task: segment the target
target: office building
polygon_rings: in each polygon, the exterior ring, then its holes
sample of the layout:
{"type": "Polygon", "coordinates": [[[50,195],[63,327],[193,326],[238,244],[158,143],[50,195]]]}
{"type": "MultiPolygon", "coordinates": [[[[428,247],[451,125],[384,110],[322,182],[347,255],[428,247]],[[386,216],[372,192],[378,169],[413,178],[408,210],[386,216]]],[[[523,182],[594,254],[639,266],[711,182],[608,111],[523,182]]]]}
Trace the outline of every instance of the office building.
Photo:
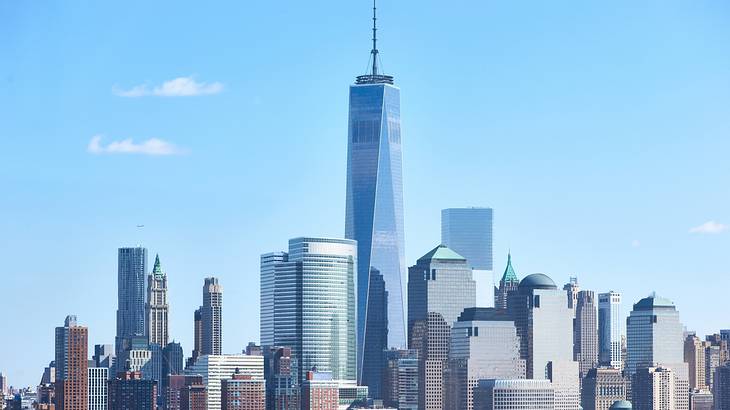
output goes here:
{"type": "Polygon", "coordinates": [[[205,279],[203,290],[203,305],[201,308],[202,344],[200,354],[207,355],[221,355],[222,349],[222,287],[219,283],[218,279],[214,277],[210,277],[205,279]]]}
{"type": "Polygon", "coordinates": [[[303,379],[306,370],[314,368],[321,372],[331,372],[334,380],[356,380],[356,315],[355,282],[357,245],[354,241],[343,239],[302,237],[289,240],[289,251],[280,258],[269,258],[270,254],[262,255],[262,276],[274,275],[274,323],[261,325],[273,327],[275,345],[289,347],[293,357],[298,359],[299,379],[303,379]]]}
{"type": "Polygon", "coordinates": [[[88,410],[108,410],[108,391],[109,369],[108,367],[88,367],[88,410]]]}
{"type": "Polygon", "coordinates": [[[692,390],[690,393],[690,410],[714,410],[714,401],[712,393],[708,390],[692,390]]]}
{"type": "MultiPolygon", "coordinates": [[[[94,346],[94,354],[92,357],[93,367],[103,367],[111,369],[115,363],[116,358],[114,351],[114,346],[110,344],[98,344],[94,346]]],[[[110,378],[113,374],[109,374],[110,378]]]]}
{"type": "Polygon", "coordinates": [[[333,380],[329,372],[319,372],[307,371],[303,383],[302,381],[301,394],[302,399],[301,406],[301,410],[338,410],[339,406],[339,386],[338,382],[333,380]]]}
{"type": "Polygon", "coordinates": [[[677,398],[678,391],[675,385],[677,379],[673,370],[667,368],[657,367],[640,367],[635,370],[632,380],[632,403],[635,410],[675,410],[680,408],[677,398]]]}
{"type": "Polygon", "coordinates": [[[170,410],[181,410],[185,408],[197,407],[203,410],[207,410],[207,392],[202,376],[196,375],[186,375],[179,374],[167,376],[165,395],[165,409],[170,410]],[[205,394],[201,399],[200,385],[205,394]],[[190,390],[185,393],[184,390],[190,390]],[[204,403],[201,408],[201,402],[204,403]],[[187,388],[194,387],[191,389],[187,388]]]}
{"type": "Polygon", "coordinates": [[[169,309],[167,301],[167,275],[162,271],[160,263],[159,255],[156,256],[152,273],[148,275],[147,280],[146,324],[146,334],[150,344],[156,344],[163,347],[167,345],[169,336],[168,329],[168,311],[169,309]]]}
{"type": "Polygon", "coordinates": [[[710,344],[705,347],[705,380],[711,391],[714,385],[714,378],[716,371],[716,369],[720,366],[722,361],[721,356],[722,356],[721,347],[710,342],[710,344]]]}
{"type": "Polygon", "coordinates": [[[584,290],[578,292],[577,297],[576,310],[574,326],[574,358],[579,364],[579,372],[581,379],[586,375],[589,370],[595,368],[598,364],[598,338],[597,315],[597,307],[595,295],[593,291],[584,290]]]}
{"type": "Polygon", "coordinates": [[[266,410],[266,395],[265,380],[262,378],[255,378],[249,374],[233,373],[232,378],[222,380],[221,389],[221,406],[222,410],[266,410]]]}
{"type": "Polygon", "coordinates": [[[474,391],[474,410],[513,410],[517,409],[534,410],[555,410],[554,397],[554,392],[552,384],[547,380],[492,380],[480,380],[474,391]]]}
{"type": "Polygon", "coordinates": [[[57,410],[88,410],[88,329],[77,324],[76,316],[67,316],[62,327],[55,327],[55,364],[56,370],[55,379],[55,398],[57,410]]]}
{"type": "Polygon", "coordinates": [[[610,366],[619,369],[623,368],[622,352],[621,343],[622,338],[621,331],[622,326],[621,305],[621,294],[617,292],[612,291],[605,293],[598,294],[599,303],[598,301],[599,362],[603,366],[610,366]]]}
{"type": "Polygon", "coordinates": [[[508,259],[506,268],[499,282],[499,287],[494,289],[494,306],[498,309],[507,309],[507,302],[509,294],[517,291],[519,284],[519,280],[511,262],[511,253],[508,253],[508,259]]]}
{"type": "Polygon", "coordinates": [[[159,393],[161,400],[161,405],[166,407],[167,393],[167,385],[170,375],[179,375],[183,373],[183,350],[180,344],[173,341],[173,342],[168,343],[162,351],[162,366],[161,379],[158,384],[159,393]]]}
{"type": "MultiPolygon", "coordinates": [[[[627,358],[626,367],[627,375],[632,378],[639,368],[661,368],[663,372],[670,371],[676,379],[672,385],[676,389],[672,397],[672,404],[676,410],[686,410],[689,406],[688,398],[689,382],[688,366],[684,361],[684,331],[683,326],[679,319],[679,313],[672,302],[667,299],[652,295],[634,304],[633,309],[627,319],[627,358]]],[[[632,391],[632,401],[635,408],[640,408],[641,401],[637,401],[636,392],[632,391]]],[[[632,379],[632,388],[636,385],[632,379]]]]}
{"type": "Polygon", "coordinates": [[[473,410],[473,390],[477,385],[479,380],[490,379],[525,379],[525,360],[520,358],[519,349],[520,345],[513,319],[505,311],[491,308],[474,308],[466,308],[451,328],[451,336],[448,366],[446,374],[446,389],[445,409],[458,410],[473,410]]]}
{"type": "Polygon", "coordinates": [[[118,364],[117,369],[132,372],[140,372],[145,379],[154,380],[156,375],[153,369],[152,352],[146,338],[143,336],[131,338],[127,340],[127,347],[118,358],[118,364]]]}
{"type": "Polygon", "coordinates": [[[350,409],[355,405],[359,406],[365,403],[368,398],[368,386],[363,386],[357,385],[356,381],[339,380],[341,381],[337,381],[338,387],[338,405],[340,409],[350,409]]]}
{"type": "Polygon", "coordinates": [[[109,395],[108,402],[109,410],[156,410],[157,406],[156,402],[157,396],[157,382],[153,380],[144,380],[140,372],[128,372],[119,372],[116,377],[110,380],[108,389],[109,395]]]}
{"type": "Polygon", "coordinates": [[[202,328],[202,306],[194,311],[194,333],[193,337],[194,345],[191,355],[186,361],[185,368],[192,366],[201,354],[203,333],[202,328]]]}
{"type": "Polygon", "coordinates": [[[625,400],[627,396],[626,382],[620,370],[609,366],[592,369],[590,369],[582,380],[581,399],[581,403],[583,410],[609,410],[612,404],[618,401],[625,400]]]}
{"type": "Polygon", "coordinates": [[[493,271],[492,248],[493,224],[493,208],[479,207],[470,208],[450,208],[441,210],[441,243],[466,258],[468,265],[474,270],[493,271]]]}
{"type": "Polygon", "coordinates": [[[380,384],[381,372],[364,373],[363,364],[376,360],[368,356],[373,353],[382,358],[382,350],[366,349],[365,342],[371,330],[367,326],[367,318],[371,309],[379,308],[370,298],[370,275],[374,268],[383,278],[387,295],[387,347],[406,348],[406,328],[403,295],[406,264],[404,246],[402,168],[400,117],[400,90],[394,85],[392,76],[382,74],[378,68],[378,52],[373,34],[373,47],[371,51],[372,67],[370,73],[359,76],[349,90],[349,106],[345,238],[355,240],[357,244],[357,336],[358,380],[362,385],[380,384]]]}
{"type": "Polygon", "coordinates": [[[723,364],[725,365],[718,366],[714,375],[714,381],[712,393],[713,392],[715,409],[718,410],[730,409],[730,364],[723,364]]]}
{"type": "Polygon", "coordinates": [[[269,347],[264,350],[264,376],[266,380],[266,396],[267,410],[299,410],[300,405],[299,396],[298,361],[292,357],[291,349],[287,347],[269,347]]]}
{"type": "Polygon", "coordinates": [[[390,349],[385,352],[384,357],[385,363],[383,381],[383,404],[388,407],[397,408],[403,410],[417,410],[419,393],[418,385],[419,375],[419,367],[418,352],[415,350],[390,349]]]}
{"type": "Polygon", "coordinates": [[[147,249],[140,247],[132,248],[118,248],[118,306],[116,318],[116,336],[115,340],[116,356],[120,357],[122,352],[128,349],[131,338],[144,336],[146,332],[145,325],[145,277],[147,270],[147,249]]]}
{"type": "Polygon", "coordinates": [[[563,289],[566,293],[567,298],[568,308],[572,310],[575,316],[575,310],[577,306],[578,294],[580,292],[580,288],[577,277],[570,277],[569,282],[564,285],[563,289]]]}
{"type": "Polygon", "coordinates": [[[185,379],[185,384],[180,391],[180,410],[206,410],[208,405],[207,400],[207,388],[201,381],[199,377],[189,377],[185,379]]]}
{"type": "Polygon", "coordinates": [[[684,341],[684,362],[688,364],[689,386],[691,390],[707,390],[709,387],[706,381],[706,373],[705,369],[706,361],[706,349],[711,343],[703,341],[693,334],[689,334],[684,341]]]}
{"type": "Polygon", "coordinates": [[[263,356],[249,356],[241,354],[234,354],[232,355],[203,355],[199,357],[195,364],[185,370],[185,375],[198,375],[203,377],[203,384],[207,386],[207,390],[208,410],[221,410],[221,381],[224,379],[229,379],[238,369],[241,374],[249,375],[257,379],[264,379],[263,356]]]}
{"type": "Polygon", "coordinates": [[[361,364],[362,383],[368,386],[372,398],[383,398],[382,386],[383,380],[384,352],[387,348],[388,336],[388,295],[384,278],[377,269],[372,268],[370,275],[368,313],[366,320],[366,327],[368,331],[364,338],[364,348],[363,355],[369,359],[361,364]]]}
{"type": "Polygon", "coordinates": [[[447,364],[451,327],[465,308],[474,307],[476,297],[472,271],[465,258],[443,245],[439,245],[418,260],[416,264],[409,268],[408,295],[408,321],[410,341],[409,349],[416,349],[421,363],[419,382],[420,389],[419,408],[442,410],[444,405],[443,398],[443,388],[444,372],[447,364]]]}

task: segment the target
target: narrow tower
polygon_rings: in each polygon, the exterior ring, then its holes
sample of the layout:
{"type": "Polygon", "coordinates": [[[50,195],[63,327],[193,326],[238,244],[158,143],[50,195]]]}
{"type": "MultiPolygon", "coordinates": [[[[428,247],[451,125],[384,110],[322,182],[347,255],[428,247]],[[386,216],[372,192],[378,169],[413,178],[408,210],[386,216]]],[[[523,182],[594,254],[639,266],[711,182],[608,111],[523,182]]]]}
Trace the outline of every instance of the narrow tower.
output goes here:
{"type": "Polygon", "coordinates": [[[155,261],[152,273],[148,275],[147,286],[147,301],[146,305],[147,331],[147,336],[150,344],[156,344],[164,348],[168,343],[168,311],[169,309],[167,301],[167,276],[161,269],[159,255],[156,255],[155,261]]]}
{"type": "Polygon", "coordinates": [[[203,305],[201,309],[202,340],[201,355],[222,355],[222,287],[219,283],[217,278],[211,277],[205,279],[203,291],[203,305]]]}

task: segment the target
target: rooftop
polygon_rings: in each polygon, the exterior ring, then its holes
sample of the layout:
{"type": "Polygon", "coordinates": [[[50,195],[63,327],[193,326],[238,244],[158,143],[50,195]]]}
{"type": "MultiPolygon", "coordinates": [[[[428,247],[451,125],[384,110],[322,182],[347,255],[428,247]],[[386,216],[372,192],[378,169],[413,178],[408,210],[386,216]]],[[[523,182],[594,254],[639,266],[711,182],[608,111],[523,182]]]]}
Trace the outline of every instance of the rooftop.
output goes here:
{"type": "Polygon", "coordinates": [[[422,257],[418,259],[418,262],[424,261],[437,260],[466,261],[466,258],[465,258],[446,246],[442,244],[433,249],[422,257]]]}
{"type": "Polygon", "coordinates": [[[552,279],[546,275],[541,273],[536,273],[527,276],[521,281],[519,285],[519,289],[557,289],[556,285],[552,279]]]}

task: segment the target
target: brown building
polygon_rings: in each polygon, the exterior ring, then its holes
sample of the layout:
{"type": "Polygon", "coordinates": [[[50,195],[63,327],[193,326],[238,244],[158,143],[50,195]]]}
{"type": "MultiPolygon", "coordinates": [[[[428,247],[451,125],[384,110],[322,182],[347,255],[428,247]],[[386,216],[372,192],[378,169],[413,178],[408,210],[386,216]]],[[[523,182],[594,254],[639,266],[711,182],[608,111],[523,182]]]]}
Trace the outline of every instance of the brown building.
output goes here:
{"type": "Polygon", "coordinates": [[[169,375],[168,382],[166,389],[166,396],[167,410],[200,409],[207,409],[207,394],[202,376],[197,375],[193,376],[189,375],[169,375]],[[203,407],[199,407],[201,402],[203,407]]]}
{"type": "Polygon", "coordinates": [[[266,400],[265,379],[254,378],[254,376],[236,373],[231,378],[222,380],[221,391],[221,406],[222,410],[266,410],[266,400]]]}
{"type": "Polygon", "coordinates": [[[152,380],[143,380],[141,372],[120,372],[115,379],[110,380],[108,392],[109,396],[108,405],[108,410],[157,410],[156,398],[157,396],[157,382],[152,380]]]}
{"type": "Polygon", "coordinates": [[[302,384],[302,391],[301,410],[337,410],[339,403],[339,387],[337,382],[331,380],[331,374],[327,373],[318,373],[309,371],[306,375],[306,379],[302,384]]]}
{"type": "Polygon", "coordinates": [[[618,401],[625,400],[627,396],[627,383],[622,374],[621,370],[610,367],[600,367],[589,370],[582,381],[581,398],[581,404],[584,410],[608,410],[614,402],[618,401]]]}
{"type": "Polygon", "coordinates": [[[77,325],[76,316],[67,316],[63,327],[57,327],[55,331],[55,361],[56,365],[55,402],[57,410],[88,410],[88,328],[77,325]]]}

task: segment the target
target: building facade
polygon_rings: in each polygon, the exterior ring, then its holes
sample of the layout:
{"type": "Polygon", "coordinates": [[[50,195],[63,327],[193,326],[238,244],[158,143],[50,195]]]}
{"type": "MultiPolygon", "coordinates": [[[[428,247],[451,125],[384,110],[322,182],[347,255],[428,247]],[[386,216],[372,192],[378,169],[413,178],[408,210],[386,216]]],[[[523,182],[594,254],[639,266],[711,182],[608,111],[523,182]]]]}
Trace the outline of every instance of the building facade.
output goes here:
{"type": "Polygon", "coordinates": [[[553,385],[547,380],[499,380],[480,380],[474,391],[474,410],[513,410],[517,409],[534,410],[555,410],[553,385]]]}
{"type": "Polygon", "coordinates": [[[637,410],[674,410],[680,408],[677,398],[678,389],[675,384],[677,379],[673,370],[667,368],[657,367],[638,367],[635,372],[632,379],[632,400],[633,408],[637,410]]]}
{"type": "Polygon", "coordinates": [[[269,347],[264,350],[264,374],[266,381],[266,396],[267,410],[299,410],[300,404],[300,394],[298,370],[298,361],[292,357],[292,353],[291,348],[285,347],[269,347]]]}
{"type": "Polygon", "coordinates": [[[156,256],[152,273],[147,276],[147,299],[145,308],[146,312],[146,334],[150,344],[156,344],[162,347],[167,346],[169,337],[168,328],[168,313],[169,309],[167,299],[167,275],[162,271],[158,254],[156,256]]]}
{"type": "Polygon", "coordinates": [[[493,271],[493,246],[492,242],[493,232],[493,208],[481,207],[472,207],[470,208],[450,208],[441,210],[441,243],[466,258],[469,266],[474,270],[493,271]]]}
{"type": "Polygon", "coordinates": [[[582,380],[581,397],[581,404],[584,410],[610,410],[612,403],[627,399],[627,390],[626,381],[622,374],[621,370],[608,366],[590,369],[582,380]]]}
{"type": "Polygon", "coordinates": [[[583,290],[578,292],[577,297],[575,322],[574,323],[574,358],[579,364],[579,372],[581,379],[586,375],[589,370],[598,366],[598,338],[597,315],[597,305],[594,291],[583,290]]]}
{"type": "Polygon", "coordinates": [[[263,356],[249,356],[241,354],[234,354],[232,355],[206,355],[200,356],[194,365],[185,370],[185,374],[193,376],[197,375],[202,377],[204,386],[207,386],[207,397],[208,405],[207,410],[221,410],[221,381],[225,379],[230,379],[238,368],[240,374],[249,375],[256,379],[264,379],[263,356]]]}
{"type": "Polygon", "coordinates": [[[221,406],[222,410],[266,410],[266,381],[262,378],[255,378],[250,375],[234,373],[231,378],[222,380],[221,391],[221,406]]]}
{"type": "Polygon", "coordinates": [[[116,356],[119,357],[124,350],[128,349],[131,338],[144,336],[146,334],[145,323],[145,277],[147,270],[147,249],[140,247],[132,248],[118,248],[118,306],[116,319],[117,325],[115,342],[116,356]]]}
{"type": "Polygon", "coordinates": [[[88,410],[108,410],[108,391],[109,371],[109,367],[88,367],[88,410]]]}
{"type": "Polygon", "coordinates": [[[109,410],[157,410],[157,382],[153,380],[144,380],[140,372],[119,372],[116,377],[110,380],[108,389],[109,395],[108,402],[109,410]]]}
{"type": "Polygon", "coordinates": [[[310,371],[305,374],[305,378],[302,383],[301,392],[302,401],[301,402],[301,410],[338,410],[339,406],[339,384],[331,378],[329,372],[320,373],[310,371]]]}
{"type": "Polygon", "coordinates": [[[730,364],[725,364],[718,367],[715,372],[713,388],[714,404],[716,410],[722,410],[730,408],[730,364]]]}
{"type": "Polygon", "coordinates": [[[88,362],[88,329],[77,324],[76,316],[67,316],[64,322],[64,326],[55,328],[55,361],[56,365],[55,376],[55,401],[57,410],[88,410],[88,362]]]}
{"type": "Polygon", "coordinates": [[[690,392],[690,410],[714,410],[714,399],[712,393],[708,390],[694,390],[690,392]]]}
{"type": "Polygon", "coordinates": [[[222,293],[223,289],[216,277],[205,278],[203,290],[203,305],[201,308],[201,333],[202,342],[200,354],[205,355],[221,355],[222,351],[222,293]]]}
{"type": "Polygon", "coordinates": [[[691,390],[707,390],[709,387],[706,381],[706,373],[705,369],[706,361],[706,349],[710,344],[700,339],[695,334],[689,334],[684,342],[684,362],[688,364],[689,386],[691,390]]]}
{"type": "Polygon", "coordinates": [[[623,368],[621,341],[622,318],[621,313],[621,294],[617,292],[612,291],[605,293],[598,294],[598,317],[599,361],[602,366],[610,366],[619,369],[623,368]]]}
{"type": "Polygon", "coordinates": [[[508,294],[518,291],[519,279],[512,265],[511,258],[511,253],[509,253],[508,258],[507,265],[503,274],[499,282],[499,287],[495,287],[494,292],[494,307],[497,309],[507,310],[507,306],[508,294]]]}
{"type": "Polygon", "coordinates": [[[418,389],[419,375],[419,365],[418,352],[415,350],[391,349],[386,351],[384,357],[385,363],[383,381],[383,404],[388,407],[398,408],[404,410],[417,410],[418,406],[419,388],[418,389]]]}

